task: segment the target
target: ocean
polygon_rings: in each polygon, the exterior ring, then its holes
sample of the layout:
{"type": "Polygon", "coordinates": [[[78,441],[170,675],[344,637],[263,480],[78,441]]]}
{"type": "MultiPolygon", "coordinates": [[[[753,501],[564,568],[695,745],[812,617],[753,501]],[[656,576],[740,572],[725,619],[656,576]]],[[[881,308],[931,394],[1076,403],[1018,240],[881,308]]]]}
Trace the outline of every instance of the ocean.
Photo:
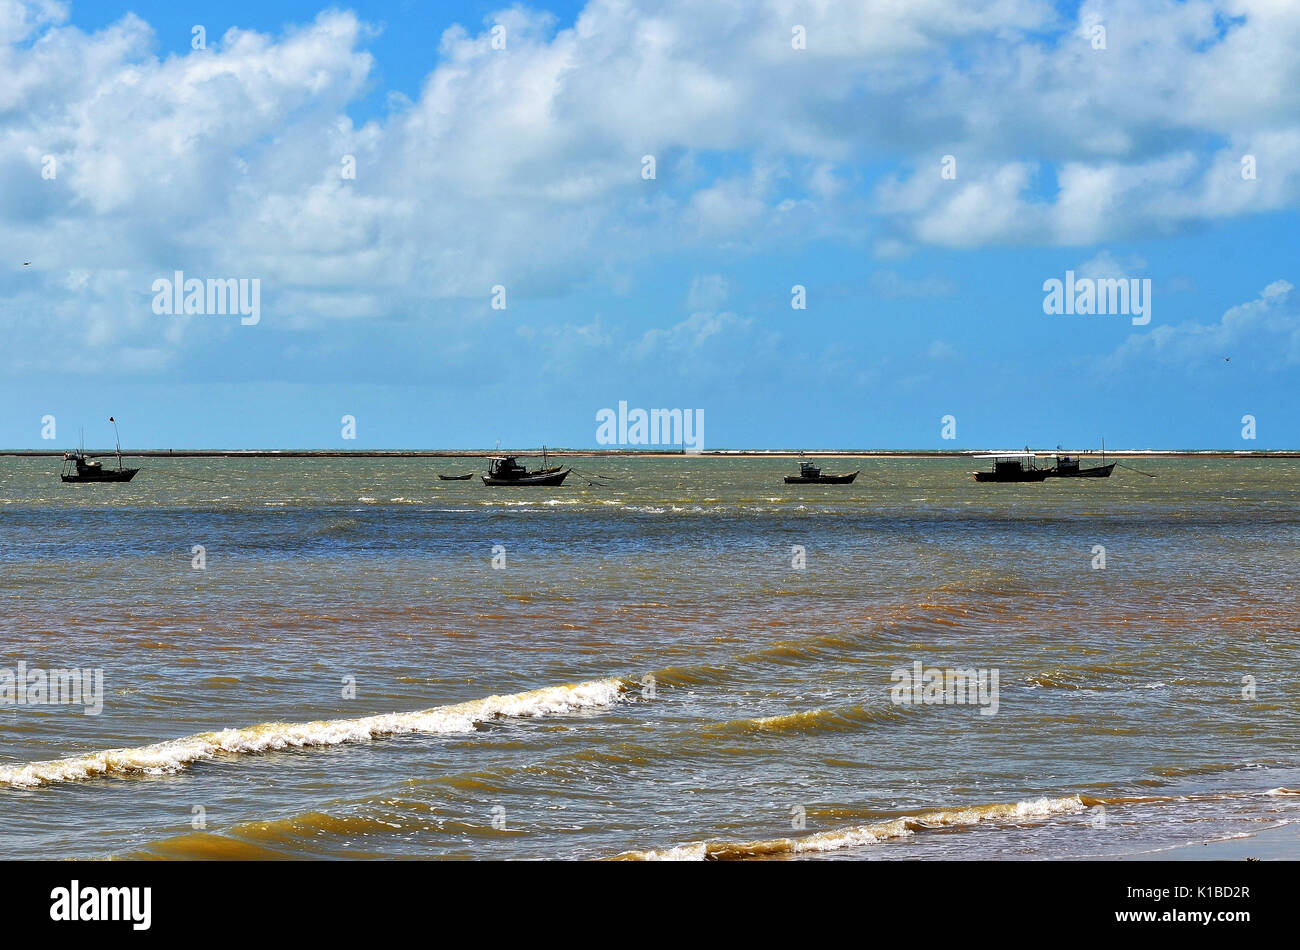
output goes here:
{"type": "Polygon", "coordinates": [[[900,859],[1081,858],[1145,854],[1248,834],[1300,819],[1300,694],[1295,685],[1300,609],[1300,461],[1279,459],[1145,458],[1105,479],[1056,479],[1040,484],[975,484],[970,459],[833,459],[827,471],[863,470],[852,486],[783,485],[790,458],[599,458],[568,460],[580,470],[560,488],[502,488],[436,480],[436,472],[482,471],[482,459],[145,459],[131,484],[62,485],[56,458],[0,458],[0,847],[8,858],[900,859]],[[27,692],[32,676],[59,669],[99,671],[103,710],[27,692]]]}

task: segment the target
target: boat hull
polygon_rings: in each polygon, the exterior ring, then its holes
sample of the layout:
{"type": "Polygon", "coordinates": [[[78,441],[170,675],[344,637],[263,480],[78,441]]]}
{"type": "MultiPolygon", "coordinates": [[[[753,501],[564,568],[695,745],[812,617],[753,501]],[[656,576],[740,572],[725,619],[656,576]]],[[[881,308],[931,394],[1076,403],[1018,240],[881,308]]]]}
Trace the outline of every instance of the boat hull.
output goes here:
{"type": "Polygon", "coordinates": [[[852,484],[861,470],[846,474],[824,474],[814,477],[809,477],[797,475],[788,475],[784,477],[784,483],[789,484],[852,484]]]}
{"type": "Polygon", "coordinates": [[[438,479],[444,481],[455,481],[468,480],[473,477],[473,473],[462,475],[437,475],[438,479]]]}
{"type": "Polygon", "coordinates": [[[94,475],[72,474],[61,474],[61,480],[66,483],[122,482],[128,482],[138,473],[139,469],[128,469],[106,471],[94,475]]]}
{"type": "Polygon", "coordinates": [[[1117,463],[1111,463],[1106,465],[1062,471],[1049,470],[1049,477],[1066,478],[1105,478],[1110,477],[1114,468],[1117,463]]]}
{"type": "Polygon", "coordinates": [[[482,481],[485,486],[500,487],[521,486],[554,487],[562,484],[571,470],[550,471],[513,478],[498,478],[486,475],[481,476],[482,481]]]}
{"type": "Polygon", "coordinates": [[[1048,469],[1032,469],[1022,471],[1017,473],[991,472],[982,471],[973,473],[975,481],[983,483],[992,482],[1006,483],[1021,482],[1043,482],[1048,476],[1048,469]]]}

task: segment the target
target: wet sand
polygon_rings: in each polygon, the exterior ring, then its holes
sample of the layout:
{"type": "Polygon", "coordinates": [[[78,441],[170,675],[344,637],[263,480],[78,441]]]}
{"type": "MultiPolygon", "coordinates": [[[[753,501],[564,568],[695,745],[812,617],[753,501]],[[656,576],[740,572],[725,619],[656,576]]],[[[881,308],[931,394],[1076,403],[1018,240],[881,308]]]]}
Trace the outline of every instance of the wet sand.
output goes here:
{"type": "Polygon", "coordinates": [[[1244,836],[1198,843],[1185,844],[1150,852],[1112,857],[1111,860],[1138,861],[1241,861],[1256,859],[1264,861],[1300,860],[1300,824],[1283,824],[1263,829],[1257,833],[1244,836]]]}

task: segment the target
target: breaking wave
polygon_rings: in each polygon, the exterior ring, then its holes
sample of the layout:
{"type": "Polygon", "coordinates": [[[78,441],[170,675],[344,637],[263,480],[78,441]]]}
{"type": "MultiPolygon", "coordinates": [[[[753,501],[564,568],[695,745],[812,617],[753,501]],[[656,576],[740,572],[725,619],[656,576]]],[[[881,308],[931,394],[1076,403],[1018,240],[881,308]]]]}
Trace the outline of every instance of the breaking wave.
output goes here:
{"type": "Polygon", "coordinates": [[[930,812],[798,837],[744,842],[712,841],[698,842],[666,849],[628,852],[618,855],[619,860],[740,860],[751,858],[825,852],[880,843],[887,840],[906,837],[925,830],[990,823],[1019,822],[1081,812],[1088,807],[1078,795],[1060,798],[1044,798],[1013,803],[990,804],[930,812]]]}
{"type": "Polygon", "coordinates": [[[139,747],[113,749],[67,758],[0,767],[0,787],[28,788],[113,775],[156,775],[177,773],[197,762],[223,755],[248,755],[290,749],[332,746],[401,734],[444,734],[472,732],[478,723],[497,718],[527,718],[566,713],[578,709],[608,706],[617,702],[626,685],[620,678],[557,686],[514,694],[501,695],[419,711],[384,714],[362,718],[295,723],[272,722],[244,728],[209,732],[139,747]]]}

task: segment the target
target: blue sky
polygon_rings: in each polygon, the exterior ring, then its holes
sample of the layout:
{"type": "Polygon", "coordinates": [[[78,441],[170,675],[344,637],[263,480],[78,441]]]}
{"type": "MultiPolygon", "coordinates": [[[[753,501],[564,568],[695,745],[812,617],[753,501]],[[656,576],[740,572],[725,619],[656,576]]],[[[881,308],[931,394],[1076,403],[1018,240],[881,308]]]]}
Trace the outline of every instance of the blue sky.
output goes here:
{"type": "Polygon", "coordinates": [[[0,446],[44,448],[111,443],[110,413],[120,420],[127,447],[378,448],[596,446],[596,412],[619,405],[704,410],[706,448],[973,448],[1033,446],[1266,449],[1300,446],[1300,291],[1295,289],[1300,172],[1300,8],[1266,2],[922,0],[912,3],[604,1],[546,5],[367,3],[364,8],[303,3],[91,4],[0,0],[0,326],[0,446]],[[1135,326],[1129,315],[1045,315],[1043,283],[1070,271],[1080,277],[1151,281],[1151,323],[1135,326]],[[229,314],[155,314],[153,283],[180,268],[188,277],[259,280],[261,318],[252,326],[229,314]],[[791,309],[793,286],[806,287],[807,309],[791,309]],[[943,416],[956,417],[956,440],[942,439],[943,416]],[[356,417],[356,439],[342,438],[342,416],[356,417]],[[56,439],[41,439],[44,416],[56,417],[56,439]],[[205,27],[206,49],[192,49],[193,26],[205,27]],[[1244,415],[1254,416],[1256,439],[1242,438],[1244,415]],[[496,285],[505,288],[505,310],[490,305],[496,285]]]}

